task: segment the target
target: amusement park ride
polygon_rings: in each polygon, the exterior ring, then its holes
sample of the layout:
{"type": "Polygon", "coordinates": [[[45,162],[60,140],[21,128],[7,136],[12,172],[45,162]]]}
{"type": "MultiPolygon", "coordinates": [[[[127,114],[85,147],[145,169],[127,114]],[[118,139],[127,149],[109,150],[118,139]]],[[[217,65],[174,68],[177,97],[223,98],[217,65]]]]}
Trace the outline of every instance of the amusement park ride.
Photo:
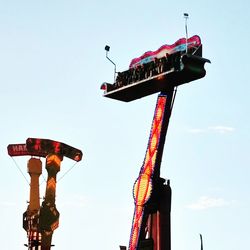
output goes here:
{"type": "MultiPolygon", "coordinates": [[[[125,102],[129,102],[159,92],[157,100],[145,156],[143,163],[133,187],[133,196],[135,205],[128,250],[171,250],[171,193],[170,181],[161,177],[160,170],[166,135],[175,99],[177,86],[205,77],[206,71],[204,66],[209,60],[202,57],[202,45],[200,37],[196,35],[188,38],[186,24],[186,38],[182,38],[171,45],[164,45],[155,51],[149,51],[131,61],[128,71],[116,72],[116,65],[108,56],[109,46],[105,47],[107,59],[115,65],[114,84],[104,82],[101,86],[105,97],[125,102]]],[[[48,139],[28,138],[24,144],[11,144],[7,147],[9,156],[31,156],[28,162],[28,172],[30,176],[30,196],[29,205],[23,215],[23,227],[27,233],[28,241],[25,245],[30,250],[50,250],[52,245],[52,238],[54,230],[58,227],[59,219],[59,213],[56,207],[55,199],[56,189],[56,180],[63,157],[67,157],[77,162],[82,159],[82,151],[66,144],[48,139]],[[44,199],[40,205],[39,177],[42,173],[42,162],[39,157],[46,157],[46,169],[48,174],[44,199]]],[[[125,246],[120,246],[121,250],[126,250],[125,246]]],[[[183,14],[187,21],[188,15],[183,14]]]]}
{"type": "Polygon", "coordinates": [[[56,187],[56,178],[57,174],[60,170],[60,166],[64,156],[69,158],[77,162],[82,159],[82,153],[80,150],[63,143],[46,139],[28,138],[25,144],[9,144],[7,148],[9,156],[31,156],[28,162],[28,172],[30,176],[30,196],[29,205],[23,215],[23,227],[27,233],[28,243],[24,245],[30,250],[50,250],[52,245],[52,237],[54,230],[59,226],[59,213],[56,207],[55,201],[56,187]],[[39,183],[39,177],[42,173],[42,161],[38,157],[46,157],[46,169],[48,173],[45,196],[41,206],[40,206],[39,183]]]}
{"type": "MultiPolygon", "coordinates": [[[[159,92],[157,100],[145,157],[137,179],[134,184],[133,191],[133,195],[135,206],[129,244],[129,250],[171,250],[171,225],[170,221],[171,207],[171,189],[169,180],[167,181],[160,176],[160,170],[166,134],[175,98],[177,86],[199,79],[205,76],[206,72],[204,68],[204,64],[211,61],[202,57],[202,44],[199,36],[187,37],[187,27],[186,30],[186,38],[180,39],[171,45],[164,45],[155,51],[148,51],[141,56],[132,60],[128,70],[118,73],[114,83],[103,83],[100,88],[105,91],[103,96],[121,101],[128,102],[159,92]]],[[[109,46],[106,46],[104,50],[109,51],[109,46]]],[[[121,246],[123,250],[127,247],[121,246]]],[[[189,16],[184,13],[184,17],[189,16]]]]}

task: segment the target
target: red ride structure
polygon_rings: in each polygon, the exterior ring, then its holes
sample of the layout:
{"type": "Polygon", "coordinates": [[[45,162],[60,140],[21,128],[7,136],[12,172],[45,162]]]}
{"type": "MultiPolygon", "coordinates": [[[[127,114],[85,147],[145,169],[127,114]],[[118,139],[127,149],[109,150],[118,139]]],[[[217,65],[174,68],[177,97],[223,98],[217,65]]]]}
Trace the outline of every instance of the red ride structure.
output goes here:
{"type": "Polygon", "coordinates": [[[23,227],[27,233],[28,243],[24,245],[28,247],[28,250],[50,250],[52,245],[52,237],[54,230],[59,226],[59,213],[56,207],[55,201],[56,187],[56,178],[57,174],[60,170],[60,166],[64,156],[78,162],[82,159],[82,153],[80,150],[63,143],[46,139],[28,138],[25,144],[12,144],[8,145],[8,154],[11,156],[21,156],[30,155],[31,157],[28,163],[28,172],[31,178],[30,185],[30,196],[29,205],[23,215],[23,227]],[[42,172],[42,163],[40,159],[35,157],[46,157],[46,168],[48,175],[46,185],[46,191],[42,205],[40,205],[39,182],[39,177],[42,172]]]}
{"type": "Polygon", "coordinates": [[[150,135],[145,157],[143,164],[140,170],[139,175],[134,185],[133,192],[135,207],[130,238],[129,247],[130,250],[142,249],[147,248],[157,250],[166,249],[170,249],[170,219],[171,197],[171,189],[168,181],[166,185],[164,179],[160,177],[160,168],[164,144],[173,102],[173,90],[165,93],[161,93],[158,97],[156,106],[150,135]]]}
{"type": "MultiPolygon", "coordinates": [[[[129,243],[129,250],[171,250],[171,222],[170,218],[171,210],[171,199],[172,193],[169,180],[167,181],[160,176],[160,169],[166,135],[175,98],[177,86],[204,77],[206,73],[204,66],[205,63],[210,61],[202,57],[202,45],[199,37],[195,36],[188,39],[182,38],[172,45],[164,45],[154,52],[150,51],[145,53],[140,57],[136,58],[131,61],[129,70],[118,74],[114,84],[104,83],[100,86],[104,92],[104,97],[110,98],[126,102],[132,101],[155,93],[160,92],[158,96],[151,129],[145,157],[137,179],[134,184],[133,191],[133,195],[135,206],[129,243]]],[[[127,249],[123,245],[121,249],[127,249]]]]}

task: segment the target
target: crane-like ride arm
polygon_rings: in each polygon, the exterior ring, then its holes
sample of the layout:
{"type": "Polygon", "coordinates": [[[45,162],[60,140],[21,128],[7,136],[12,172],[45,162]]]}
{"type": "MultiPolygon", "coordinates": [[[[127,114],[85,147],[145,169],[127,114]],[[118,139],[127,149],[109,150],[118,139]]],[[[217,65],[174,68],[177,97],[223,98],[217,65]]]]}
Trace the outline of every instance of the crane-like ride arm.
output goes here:
{"type": "MultiPolygon", "coordinates": [[[[112,84],[106,82],[101,85],[101,89],[105,92],[102,96],[125,102],[129,102],[159,92],[147,148],[145,158],[136,181],[133,188],[133,194],[135,206],[129,244],[129,250],[171,250],[170,216],[171,208],[171,194],[170,182],[160,177],[160,167],[166,135],[174,101],[177,86],[202,78],[206,75],[206,71],[204,67],[205,63],[210,61],[202,57],[202,44],[199,36],[194,36],[187,39],[182,38],[171,45],[163,45],[158,50],[146,52],[141,56],[132,60],[129,69],[123,72],[119,72],[114,83],[112,84]]],[[[122,250],[127,247],[121,247],[122,250]]]]}
{"type": "Polygon", "coordinates": [[[23,228],[27,231],[28,239],[28,249],[38,249],[39,245],[41,250],[50,250],[53,232],[58,227],[59,219],[59,213],[56,207],[55,201],[56,185],[56,178],[57,174],[60,170],[60,166],[64,156],[78,162],[82,159],[82,153],[80,150],[60,142],[47,139],[33,138],[28,138],[25,144],[11,144],[7,147],[9,156],[21,156],[28,155],[32,156],[28,163],[28,171],[31,177],[30,194],[30,201],[27,210],[23,216],[23,228]],[[34,158],[35,157],[46,157],[46,169],[48,173],[45,196],[41,206],[39,200],[39,176],[42,172],[42,164],[40,159],[34,158]]]}
{"type": "MultiPolygon", "coordinates": [[[[162,204],[161,199],[164,194],[171,197],[171,191],[169,185],[166,187],[164,179],[160,178],[160,168],[164,144],[174,99],[174,91],[173,89],[166,92],[162,92],[158,97],[153,120],[147,148],[145,158],[137,179],[134,185],[133,192],[135,207],[130,238],[129,247],[130,250],[143,249],[143,245],[153,245],[153,241],[159,247],[151,249],[164,249],[159,246],[166,243],[166,235],[163,235],[163,232],[170,231],[170,221],[165,222],[164,228],[157,223],[160,223],[159,217],[164,210],[160,204],[162,204]],[[166,188],[169,192],[166,193],[166,188]]],[[[169,202],[171,201],[167,201],[166,205],[170,207],[169,202]]]]}

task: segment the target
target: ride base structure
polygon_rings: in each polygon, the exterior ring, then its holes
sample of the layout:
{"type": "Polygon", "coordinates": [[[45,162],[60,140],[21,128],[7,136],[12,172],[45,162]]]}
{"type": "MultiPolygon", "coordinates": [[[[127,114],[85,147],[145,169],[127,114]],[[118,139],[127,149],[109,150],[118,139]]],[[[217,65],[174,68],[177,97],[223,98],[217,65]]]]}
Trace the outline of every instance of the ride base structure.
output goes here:
{"type": "Polygon", "coordinates": [[[28,162],[28,172],[30,176],[30,194],[29,205],[23,215],[23,227],[27,233],[28,243],[24,245],[30,250],[50,250],[52,245],[52,238],[54,230],[59,226],[59,213],[56,207],[55,201],[56,187],[56,180],[57,174],[60,170],[61,162],[64,156],[78,162],[82,159],[82,153],[80,150],[63,143],[46,139],[28,138],[25,144],[9,144],[7,148],[9,156],[31,156],[28,162]],[[42,173],[42,161],[38,157],[46,157],[46,168],[48,175],[46,185],[46,192],[41,206],[40,204],[39,177],[42,173]]]}
{"type": "MultiPolygon", "coordinates": [[[[204,68],[204,64],[211,61],[202,57],[202,45],[199,36],[194,36],[188,39],[182,38],[172,45],[163,45],[156,52],[149,51],[145,53],[140,57],[133,59],[128,70],[117,74],[114,84],[104,83],[100,86],[104,92],[104,97],[115,99],[121,101],[128,102],[159,92],[157,100],[145,157],[137,179],[134,184],[133,191],[133,196],[135,205],[128,250],[171,250],[171,199],[172,193],[169,180],[166,180],[160,176],[160,171],[161,163],[167,130],[170,119],[176,93],[177,86],[199,79],[205,76],[206,72],[204,68]]],[[[120,246],[120,250],[125,250],[126,246],[120,246]]]]}

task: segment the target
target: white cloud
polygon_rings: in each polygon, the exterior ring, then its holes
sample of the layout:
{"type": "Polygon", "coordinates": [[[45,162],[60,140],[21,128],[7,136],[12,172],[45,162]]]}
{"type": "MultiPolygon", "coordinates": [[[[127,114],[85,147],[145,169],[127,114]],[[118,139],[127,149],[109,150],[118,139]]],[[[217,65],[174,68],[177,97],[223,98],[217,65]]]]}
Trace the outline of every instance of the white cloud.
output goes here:
{"type": "Polygon", "coordinates": [[[210,131],[214,131],[220,133],[230,133],[234,131],[235,129],[236,128],[225,126],[212,126],[208,128],[210,131]]]}
{"type": "Polygon", "coordinates": [[[225,201],[224,199],[220,198],[215,198],[206,196],[202,196],[195,202],[191,204],[187,205],[187,208],[194,210],[202,210],[211,208],[220,207],[226,206],[230,204],[232,202],[225,201]]]}
{"type": "Polygon", "coordinates": [[[231,133],[235,131],[235,128],[227,126],[223,126],[220,125],[216,126],[210,126],[206,128],[198,128],[188,129],[188,132],[191,133],[195,134],[202,133],[206,133],[211,132],[223,134],[227,133],[231,133]]]}

